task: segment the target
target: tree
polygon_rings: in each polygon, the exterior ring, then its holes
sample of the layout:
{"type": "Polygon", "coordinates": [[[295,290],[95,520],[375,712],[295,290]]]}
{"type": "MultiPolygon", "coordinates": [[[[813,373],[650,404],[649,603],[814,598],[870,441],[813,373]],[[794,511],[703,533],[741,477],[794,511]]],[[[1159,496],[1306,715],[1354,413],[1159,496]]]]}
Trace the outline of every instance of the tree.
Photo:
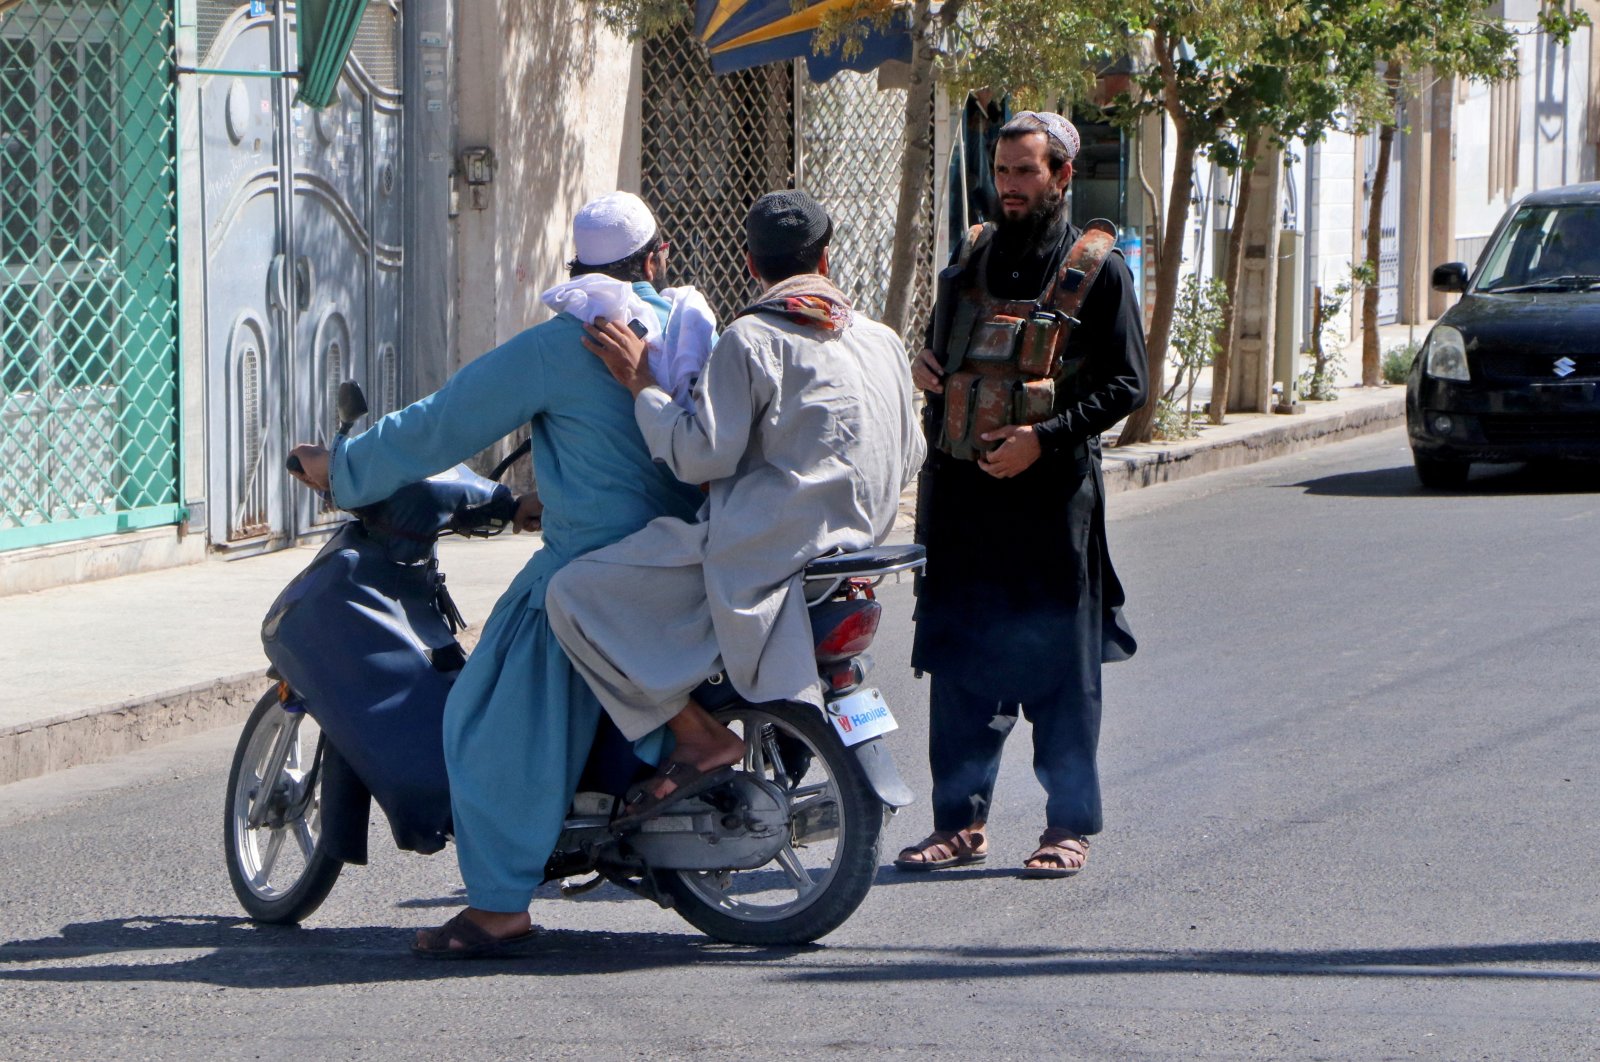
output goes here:
{"type": "MultiPolygon", "coordinates": [[[[955,78],[969,84],[983,84],[1034,100],[1081,99],[1093,74],[1124,55],[1136,59],[1129,90],[1119,93],[1111,109],[1113,119],[1125,128],[1136,129],[1148,115],[1160,114],[1173,126],[1175,163],[1151,256],[1156,280],[1147,344],[1151,397],[1130,417],[1118,443],[1149,440],[1163,383],[1179,288],[1178,280],[1189,217],[1196,156],[1203,154],[1232,169],[1241,163],[1235,128],[1247,93],[1240,91],[1241,81],[1254,76],[1262,43],[1283,31],[1286,19],[1293,19],[1293,0],[1116,0],[1088,6],[1067,0],[1015,0],[987,3],[970,0],[948,63],[955,78]]],[[[1225,373],[1225,351],[1218,363],[1225,373]]]]}
{"type": "MultiPolygon", "coordinates": [[[[884,323],[898,335],[908,334],[917,266],[930,235],[924,205],[932,190],[934,90],[936,71],[936,36],[940,28],[955,18],[961,1],[946,2],[939,18],[934,17],[930,0],[914,0],[909,14],[912,52],[905,106],[895,224],[884,323]]],[[[817,36],[817,47],[827,48],[837,39],[847,56],[859,47],[859,37],[867,25],[884,26],[895,10],[887,4],[868,2],[845,14],[857,16],[842,22],[837,18],[827,21],[817,36]]]]}
{"type": "Polygon", "coordinates": [[[1383,93],[1375,72],[1363,57],[1354,63],[1342,61],[1349,9],[1370,0],[1295,0],[1276,32],[1265,35],[1235,85],[1235,96],[1228,108],[1234,135],[1244,146],[1239,161],[1240,181],[1228,241],[1226,278],[1227,306],[1219,342],[1221,367],[1213,373],[1212,422],[1223,423],[1230,392],[1231,354],[1238,340],[1237,302],[1246,219],[1255,182],[1250,179],[1251,171],[1297,142],[1312,143],[1322,139],[1352,108],[1366,109],[1383,93]]]}
{"type": "MultiPolygon", "coordinates": [[[[1377,317],[1380,291],[1377,270],[1381,238],[1381,209],[1390,173],[1390,154],[1398,127],[1400,104],[1416,74],[1426,71],[1433,77],[1495,82],[1517,76],[1516,32],[1493,14],[1493,0],[1372,0],[1352,5],[1347,18],[1341,63],[1377,71],[1383,90],[1379,95],[1351,101],[1352,117],[1359,128],[1378,127],[1378,152],[1370,195],[1365,252],[1368,279],[1362,291],[1362,385],[1373,386],[1380,382],[1381,365],[1377,317]]],[[[1541,0],[1537,26],[1563,44],[1577,27],[1589,23],[1586,14],[1568,10],[1557,0],[1541,0]]]]}

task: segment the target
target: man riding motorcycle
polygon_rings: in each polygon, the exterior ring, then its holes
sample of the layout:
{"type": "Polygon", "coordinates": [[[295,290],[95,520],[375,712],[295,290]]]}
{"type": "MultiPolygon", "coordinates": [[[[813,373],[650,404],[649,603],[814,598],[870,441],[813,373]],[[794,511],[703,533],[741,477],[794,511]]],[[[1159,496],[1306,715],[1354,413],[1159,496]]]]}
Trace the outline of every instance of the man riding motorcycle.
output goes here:
{"type": "MultiPolygon", "coordinates": [[[[332,454],[317,446],[297,446],[303,482],[331,491],[335,504],[348,510],[383,499],[404,485],[451,467],[529,424],[538,494],[524,499],[517,514],[519,530],[543,523],[544,543],[499,600],[445,704],[444,735],[457,854],[470,905],[441,927],[419,934],[412,951],[429,958],[477,957],[513,950],[534,938],[528,906],[544,874],[598,725],[601,707],[559,647],[545,619],[544,600],[548,580],[574,558],[620,540],[660,516],[691,518],[702,497],[653,461],[635,424],[631,397],[581,345],[584,321],[565,312],[520,334],[464,367],[438,392],[381,419],[359,436],[338,441],[332,454]]],[[[666,327],[669,307],[655,288],[665,269],[666,249],[655,220],[641,199],[614,192],[588,203],[574,218],[574,276],[598,273],[631,283],[634,293],[666,327]]],[[[660,743],[646,740],[637,751],[652,763],[659,758],[660,743]]]]}

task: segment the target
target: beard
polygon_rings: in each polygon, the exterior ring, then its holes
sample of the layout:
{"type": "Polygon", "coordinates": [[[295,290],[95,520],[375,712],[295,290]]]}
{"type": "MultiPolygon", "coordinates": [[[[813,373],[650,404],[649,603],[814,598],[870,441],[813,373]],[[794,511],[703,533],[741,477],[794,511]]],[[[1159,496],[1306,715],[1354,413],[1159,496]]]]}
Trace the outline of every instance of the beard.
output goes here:
{"type": "Polygon", "coordinates": [[[1064,216],[1065,192],[1049,186],[1039,201],[1033,204],[1027,212],[1015,218],[1006,215],[1003,210],[996,219],[997,233],[1009,246],[1028,246],[1040,241],[1051,231],[1064,216]]]}

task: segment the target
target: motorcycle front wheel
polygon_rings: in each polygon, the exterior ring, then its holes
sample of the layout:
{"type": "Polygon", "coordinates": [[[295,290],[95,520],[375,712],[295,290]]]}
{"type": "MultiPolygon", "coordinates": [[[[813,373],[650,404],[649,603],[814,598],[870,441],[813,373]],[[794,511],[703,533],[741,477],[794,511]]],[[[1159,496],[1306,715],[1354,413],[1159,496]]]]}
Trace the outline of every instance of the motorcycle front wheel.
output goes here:
{"type": "Polygon", "coordinates": [[[318,725],[303,711],[284,708],[276,686],[260,699],[246,722],[237,745],[227,785],[223,846],[232,886],[242,906],[254,921],[271,924],[300,923],[320,906],[338,878],[343,864],[327,852],[321,836],[320,801],[322,738],[318,725]]]}
{"type": "Polygon", "coordinates": [[[673,871],[665,875],[665,884],[681,917],[717,940],[748,945],[795,945],[813,942],[841,925],[862,903],[876,876],[885,813],[854,758],[819,711],[806,705],[762,706],[739,704],[713,714],[746,740],[742,768],[784,789],[791,803],[789,843],[764,867],[746,871],[673,871]]]}

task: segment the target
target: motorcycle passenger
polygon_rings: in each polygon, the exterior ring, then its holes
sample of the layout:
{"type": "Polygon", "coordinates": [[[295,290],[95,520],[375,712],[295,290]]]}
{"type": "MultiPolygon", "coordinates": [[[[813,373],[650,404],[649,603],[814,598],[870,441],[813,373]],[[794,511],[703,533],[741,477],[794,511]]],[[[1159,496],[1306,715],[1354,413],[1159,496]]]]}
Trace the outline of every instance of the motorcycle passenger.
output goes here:
{"type": "MultiPolygon", "coordinates": [[[[615,543],[659,517],[690,520],[703,497],[652,460],[634,420],[632,398],[581,345],[583,322],[565,311],[466,365],[439,391],[338,443],[332,455],[316,445],[296,447],[308,485],[331,490],[335,503],[346,510],[380,501],[405,485],[456,465],[526,424],[531,426],[537,493],[521,500],[516,529],[530,529],[542,520],[544,543],[499,599],[447,700],[444,739],[458,858],[470,906],[439,928],[419,933],[412,951],[431,959],[476,957],[514,949],[534,938],[528,907],[554,848],[597,729],[600,706],[551,634],[545,611],[546,584],[557,571],[583,553],[615,543]]],[[[613,192],[584,205],[573,222],[576,257],[569,267],[576,278],[599,274],[631,283],[631,295],[658,317],[651,330],[665,332],[670,308],[654,286],[665,270],[666,248],[650,210],[636,195],[613,192]]],[[[638,748],[645,759],[657,762],[661,746],[638,748]]]]}
{"type": "Polygon", "coordinates": [[[635,396],[634,412],[652,456],[685,481],[710,484],[698,520],[664,516],[619,543],[576,560],[552,580],[546,602],[551,627],[622,733],[636,739],[665,723],[676,740],[668,761],[626,810],[637,819],[717,783],[743,755],[743,742],[689,697],[701,682],[724,669],[735,690],[749,702],[822,702],[800,575],[808,562],[831,552],[866,549],[880,543],[893,527],[901,492],[914,476],[923,456],[923,440],[913,412],[907,355],[893,331],[855,312],[847,296],[828,280],[832,222],[813,198],[794,190],[763,195],[746,220],[747,266],[764,290],[722,334],[694,391],[694,412],[675,405],[653,377],[640,339],[615,323],[588,328],[587,346],[635,396]]]}

